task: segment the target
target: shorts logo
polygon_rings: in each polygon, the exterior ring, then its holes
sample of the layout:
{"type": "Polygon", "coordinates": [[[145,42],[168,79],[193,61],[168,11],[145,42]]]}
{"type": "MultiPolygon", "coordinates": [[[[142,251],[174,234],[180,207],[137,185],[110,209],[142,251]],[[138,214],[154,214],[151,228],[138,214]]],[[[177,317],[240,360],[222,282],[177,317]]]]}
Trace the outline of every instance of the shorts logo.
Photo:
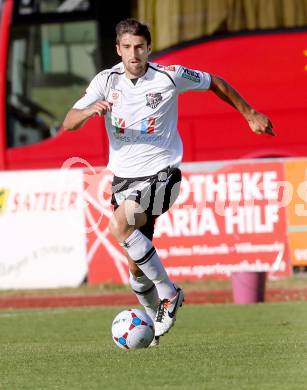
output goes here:
{"type": "Polygon", "coordinates": [[[167,179],[167,173],[168,172],[162,171],[158,173],[158,181],[163,182],[165,182],[167,179]]]}
{"type": "Polygon", "coordinates": [[[0,216],[3,213],[6,207],[7,202],[8,198],[9,190],[5,188],[0,188],[0,216]]]}
{"type": "Polygon", "coordinates": [[[197,83],[200,83],[200,76],[199,72],[197,72],[193,70],[187,69],[189,68],[184,68],[183,72],[181,76],[183,78],[185,78],[197,83]]]}
{"type": "Polygon", "coordinates": [[[148,93],[150,94],[146,94],[146,99],[147,101],[146,106],[148,106],[154,109],[161,103],[162,99],[162,93],[148,93]]]}

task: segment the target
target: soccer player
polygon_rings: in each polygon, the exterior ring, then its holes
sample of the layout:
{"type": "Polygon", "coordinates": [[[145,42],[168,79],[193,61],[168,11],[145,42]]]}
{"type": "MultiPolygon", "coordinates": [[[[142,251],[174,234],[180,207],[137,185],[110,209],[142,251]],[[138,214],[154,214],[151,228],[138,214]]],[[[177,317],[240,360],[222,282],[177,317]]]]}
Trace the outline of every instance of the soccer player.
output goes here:
{"type": "Polygon", "coordinates": [[[105,122],[110,144],[108,168],[114,173],[112,188],[112,203],[114,207],[114,213],[109,226],[110,231],[117,241],[126,250],[130,273],[130,283],[140,302],[155,322],[155,338],[153,344],[158,344],[160,336],[166,333],[174,325],[177,311],[184,299],[184,292],[170,280],[152,243],[155,219],[170,208],[178,196],[181,177],[179,166],[182,159],[182,144],[177,128],[177,97],[180,93],[191,90],[211,91],[242,114],[252,131],[258,134],[268,133],[274,135],[271,122],[268,118],[251,107],[228,82],[217,76],[198,70],[194,70],[178,65],[164,66],[147,61],[151,50],[151,35],[147,26],[134,19],[126,19],[116,25],[116,50],[122,62],[110,69],[103,70],[94,77],[87,89],[85,96],[78,100],[67,114],[63,124],[64,129],[73,130],[80,128],[85,121],[95,115],[105,116],[105,122]]]}

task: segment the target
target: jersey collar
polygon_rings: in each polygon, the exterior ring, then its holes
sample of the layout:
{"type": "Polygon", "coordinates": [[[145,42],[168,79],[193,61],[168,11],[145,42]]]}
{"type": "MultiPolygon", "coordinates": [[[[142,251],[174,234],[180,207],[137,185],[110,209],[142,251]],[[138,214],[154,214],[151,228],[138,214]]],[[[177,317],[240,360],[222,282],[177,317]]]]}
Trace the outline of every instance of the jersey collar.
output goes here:
{"type": "Polygon", "coordinates": [[[147,69],[143,76],[138,78],[137,82],[135,84],[129,79],[128,79],[125,74],[125,78],[131,87],[135,88],[139,86],[143,83],[143,81],[149,78],[149,73],[151,70],[149,66],[150,64],[148,61],[147,65],[147,69]]]}

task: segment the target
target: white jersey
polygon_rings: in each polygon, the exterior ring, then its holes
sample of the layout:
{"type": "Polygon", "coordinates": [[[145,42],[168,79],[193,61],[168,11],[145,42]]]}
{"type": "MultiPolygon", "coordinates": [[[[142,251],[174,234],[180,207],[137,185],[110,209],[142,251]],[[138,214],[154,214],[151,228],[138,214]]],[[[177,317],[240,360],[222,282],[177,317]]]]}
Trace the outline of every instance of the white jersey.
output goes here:
{"type": "Polygon", "coordinates": [[[112,110],[105,115],[105,122],[110,145],[108,167],[117,177],[130,178],[154,175],[159,171],[169,166],[178,166],[182,159],[183,150],[180,136],[177,129],[177,97],[179,93],[191,90],[208,90],[211,82],[210,74],[196,70],[192,70],[179,65],[164,66],[149,62],[147,72],[134,83],[126,77],[123,64],[121,63],[96,75],[87,89],[85,96],[76,102],[73,108],[82,109],[87,107],[99,99],[106,100],[113,103],[112,110]]]}

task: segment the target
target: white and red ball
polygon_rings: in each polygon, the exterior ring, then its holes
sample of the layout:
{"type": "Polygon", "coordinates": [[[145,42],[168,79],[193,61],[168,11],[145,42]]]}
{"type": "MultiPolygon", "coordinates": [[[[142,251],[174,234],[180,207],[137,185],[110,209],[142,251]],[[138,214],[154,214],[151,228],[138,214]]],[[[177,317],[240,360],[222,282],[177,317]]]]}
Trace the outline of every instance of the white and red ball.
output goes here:
{"type": "Polygon", "coordinates": [[[145,311],[138,309],[131,309],[125,310],[116,315],[113,321],[112,326],[112,336],[114,341],[117,346],[123,349],[127,350],[134,349],[147,348],[153,340],[154,336],[154,325],[152,319],[147,315],[145,311]]]}

